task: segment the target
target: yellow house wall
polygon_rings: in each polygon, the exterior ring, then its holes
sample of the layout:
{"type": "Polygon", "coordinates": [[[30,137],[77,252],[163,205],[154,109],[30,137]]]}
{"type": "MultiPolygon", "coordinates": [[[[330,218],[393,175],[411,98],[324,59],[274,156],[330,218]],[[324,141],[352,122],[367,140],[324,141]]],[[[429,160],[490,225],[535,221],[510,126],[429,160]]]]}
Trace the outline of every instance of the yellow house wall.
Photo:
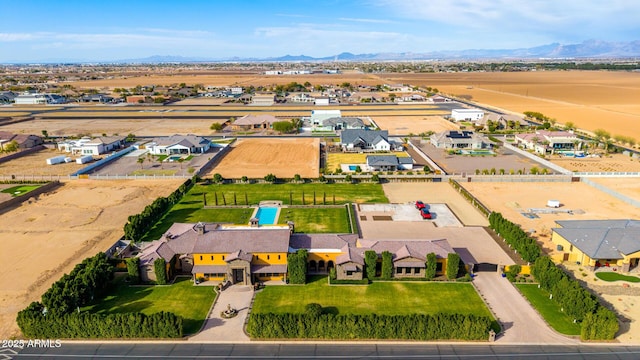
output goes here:
{"type": "Polygon", "coordinates": [[[329,253],[323,252],[317,253],[313,252],[315,253],[308,253],[307,259],[307,263],[313,260],[317,262],[321,260],[325,261],[325,263],[328,263],[328,261],[333,261],[334,265],[336,262],[336,258],[343,253],[340,252],[334,253],[333,252],[329,253]]]}
{"type": "Polygon", "coordinates": [[[437,259],[437,262],[442,264],[442,270],[437,272],[436,275],[444,275],[446,272],[447,263],[447,259],[445,258],[441,259],[437,259]]]}
{"type": "Polygon", "coordinates": [[[194,265],[225,265],[227,264],[224,259],[228,258],[228,254],[224,253],[198,253],[194,255],[194,265]],[[213,255],[213,260],[212,258],[213,255]]]}
{"type": "Polygon", "coordinates": [[[287,253],[253,253],[253,258],[251,262],[252,265],[287,265],[287,253]]]}
{"type": "Polygon", "coordinates": [[[619,264],[620,266],[623,262],[626,263],[630,263],[630,260],[634,258],[640,258],[640,251],[633,253],[624,256],[624,258],[619,264]]]}
{"type": "MultiPolygon", "coordinates": [[[[568,253],[569,257],[567,261],[572,262],[579,262],[586,266],[595,266],[595,262],[591,259],[579,249],[557,233],[554,231],[551,240],[554,245],[562,245],[563,249],[562,252],[564,254],[568,253]]],[[[563,259],[563,255],[556,258],[560,263],[563,259]]]]}
{"type": "MultiPolygon", "coordinates": [[[[521,275],[526,275],[531,274],[531,266],[529,265],[521,265],[521,269],[519,273],[521,275]]],[[[511,265],[508,265],[504,267],[504,271],[507,272],[511,267],[511,265]]]]}

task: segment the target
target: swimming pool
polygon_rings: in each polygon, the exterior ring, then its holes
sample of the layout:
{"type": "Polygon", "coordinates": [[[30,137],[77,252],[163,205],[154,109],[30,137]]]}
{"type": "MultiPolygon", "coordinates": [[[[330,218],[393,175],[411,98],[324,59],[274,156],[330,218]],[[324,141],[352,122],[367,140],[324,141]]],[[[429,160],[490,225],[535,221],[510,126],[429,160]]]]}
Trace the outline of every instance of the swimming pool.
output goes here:
{"type": "Polygon", "coordinates": [[[172,162],[177,161],[182,157],[178,155],[173,155],[175,156],[169,156],[167,159],[167,161],[172,162]]]}
{"type": "Polygon", "coordinates": [[[255,216],[258,220],[258,225],[271,225],[276,223],[276,216],[278,212],[278,207],[259,207],[257,212],[255,216]]]}
{"type": "Polygon", "coordinates": [[[348,168],[350,171],[355,171],[357,168],[357,166],[355,165],[349,165],[348,168]]]}
{"type": "Polygon", "coordinates": [[[460,150],[461,154],[468,155],[478,156],[478,155],[482,156],[487,155],[494,155],[495,153],[491,150],[466,150],[462,149],[464,150],[460,150]]]}

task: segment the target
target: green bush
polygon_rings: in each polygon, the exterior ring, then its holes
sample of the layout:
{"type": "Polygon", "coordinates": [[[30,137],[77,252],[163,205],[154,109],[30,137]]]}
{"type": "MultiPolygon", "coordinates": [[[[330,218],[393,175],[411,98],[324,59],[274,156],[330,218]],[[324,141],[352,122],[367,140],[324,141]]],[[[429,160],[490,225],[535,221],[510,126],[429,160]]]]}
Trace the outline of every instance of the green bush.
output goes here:
{"type": "Polygon", "coordinates": [[[389,280],[392,278],[393,274],[393,267],[392,254],[388,251],[383,251],[382,256],[382,265],[381,276],[383,280],[389,280]]]}
{"type": "Polygon", "coordinates": [[[139,260],[141,260],[137,257],[132,257],[134,258],[129,258],[125,260],[127,268],[127,272],[131,283],[136,284],[140,282],[139,260]]]}
{"type": "Polygon", "coordinates": [[[446,271],[446,276],[449,280],[453,280],[457,278],[458,270],[459,272],[460,262],[460,258],[458,254],[456,253],[449,253],[448,255],[446,271]]]}
{"type": "Polygon", "coordinates": [[[377,253],[373,250],[368,250],[364,252],[365,258],[365,273],[366,277],[370,280],[374,279],[376,275],[376,265],[378,257],[377,253]]]}
{"type": "Polygon", "coordinates": [[[502,217],[501,213],[492,212],[489,216],[490,227],[506,240],[505,241],[515,249],[526,262],[535,262],[540,255],[540,248],[535,239],[532,238],[516,224],[502,217]]]}
{"type": "Polygon", "coordinates": [[[470,314],[441,314],[427,315],[423,314],[403,315],[381,315],[373,314],[361,315],[347,314],[343,315],[325,314],[315,316],[293,313],[276,314],[270,313],[260,314],[252,313],[247,326],[247,331],[253,338],[262,339],[333,339],[338,340],[361,339],[397,339],[426,341],[431,340],[487,340],[492,321],[489,317],[470,314]]]}
{"type": "Polygon", "coordinates": [[[287,258],[288,274],[289,283],[294,284],[306,284],[307,265],[306,261],[307,257],[307,250],[303,249],[299,249],[294,253],[289,254],[287,258]]]}
{"type": "Polygon", "coordinates": [[[323,310],[321,305],[317,303],[310,303],[305,306],[305,314],[310,317],[315,318],[319,317],[322,313],[323,310]]]}
{"type": "Polygon", "coordinates": [[[156,276],[156,283],[159,285],[165,285],[168,283],[166,267],[166,262],[163,258],[159,258],[154,261],[154,272],[156,276]]]}
{"type": "Polygon", "coordinates": [[[436,254],[432,252],[432,253],[427,254],[426,258],[426,262],[425,277],[427,280],[431,280],[435,278],[436,277],[437,269],[437,258],[436,254]]]}

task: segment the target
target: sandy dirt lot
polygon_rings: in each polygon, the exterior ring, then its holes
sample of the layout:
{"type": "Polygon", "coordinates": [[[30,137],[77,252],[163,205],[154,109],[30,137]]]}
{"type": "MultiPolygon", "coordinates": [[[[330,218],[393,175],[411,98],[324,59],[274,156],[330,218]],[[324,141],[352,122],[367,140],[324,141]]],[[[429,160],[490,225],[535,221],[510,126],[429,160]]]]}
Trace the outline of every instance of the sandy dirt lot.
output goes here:
{"type": "Polygon", "coordinates": [[[463,95],[471,95],[471,100],[520,113],[527,111],[537,111],[556,119],[561,123],[572,122],[580,128],[592,131],[598,128],[604,128],[613,134],[627,135],[632,134],[640,134],[640,108],[634,100],[640,98],[640,73],[601,71],[544,71],[546,72],[479,73],[388,74],[383,76],[390,82],[437,87],[442,92],[458,96],[463,95]]]}
{"type": "Polygon", "coordinates": [[[30,154],[0,164],[0,175],[26,175],[49,176],[67,176],[87,165],[76,164],[75,160],[78,156],[72,156],[68,153],[63,152],[53,149],[46,149],[30,154]],[[70,156],[74,162],[51,165],[46,164],[46,159],[60,155],[70,156]]]}
{"type": "Polygon", "coordinates": [[[449,207],[462,223],[467,226],[488,226],[488,220],[453,188],[449,183],[389,183],[383,185],[383,189],[387,197],[391,203],[406,203],[421,200],[427,203],[443,203],[448,205],[449,207]]]}
{"type": "Polygon", "coordinates": [[[501,213],[508,219],[521,225],[524,230],[535,229],[537,237],[547,251],[553,253],[554,249],[550,242],[550,229],[556,227],[555,220],[585,220],[631,218],[640,218],[640,209],[632,206],[602,192],[584,183],[488,183],[472,182],[462,184],[468,190],[490,209],[501,213]],[[520,214],[530,208],[546,208],[546,202],[551,199],[558,200],[562,203],[560,210],[574,210],[573,214],[562,213],[558,214],[538,214],[539,218],[531,219],[520,214]]]}
{"type": "Polygon", "coordinates": [[[371,116],[372,120],[383,130],[388,130],[390,135],[407,135],[411,133],[418,134],[429,131],[440,132],[448,130],[455,130],[459,129],[459,126],[446,120],[441,116],[371,116]]]}
{"type": "Polygon", "coordinates": [[[75,265],[83,259],[105,250],[122,235],[122,228],[129,215],[137,213],[159,196],[167,196],[183,182],[179,180],[147,181],[143,180],[122,180],[118,181],[94,180],[78,180],[68,182],[51,193],[41,195],[30,203],[24,203],[19,207],[0,215],[0,233],[3,239],[3,250],[0,254],[0,262],[7,266],[0,280],[0,337],[5,339],[17,334],[18,330],[15,320],[16,313],[32,301],[39,300],[43,292],[64,273],[68,273],[75,265]]]}
{"type": "Polygon", "coordinates": [[[635,177],[633,178],[589,178],[595,182],[601,184],[613,190],[629,197],[638,201],[640,201],[640,178],[635,177]]]}
{"type": "Polygon", "coordinates": [[[640,159],[634,159],[628,156],[621,154],[611,154],[606,157],[600,158],[576,158],[558,157],[554,156],[549,159],[554,163],[559,165],[570,171],[587,172],[640,172],[640,159]]]}
{"type": "Polygon", "coordinates": [[[79,134],[87,134],[95,136],[99,136],[104,133],[108,135],[116,134],[125,135],[132,133],[138,136],[168,136],[176,134],[216,135],[209,127],[215,122],[222,123],[229,119],[115,119],[53,119],[39,120],[34,120],[7,125],[2,127],[3,131],[28,134],[40,134],[43,129],[47,130],[50,136],[75,136],[79,134]]]}
{"type": "Polygon", "coordinates": [[[212,176],[216,173],[220,173],[224,178],[240,178],[244,176],[255,178],[260,178],[272,172],[277,177],[291,178],[296,174],[310,178],[315,178],[319,176],[319,154],[320,150],[319,139],[275,139],[242,139],[237,141],[207,176],[212,176]]]}

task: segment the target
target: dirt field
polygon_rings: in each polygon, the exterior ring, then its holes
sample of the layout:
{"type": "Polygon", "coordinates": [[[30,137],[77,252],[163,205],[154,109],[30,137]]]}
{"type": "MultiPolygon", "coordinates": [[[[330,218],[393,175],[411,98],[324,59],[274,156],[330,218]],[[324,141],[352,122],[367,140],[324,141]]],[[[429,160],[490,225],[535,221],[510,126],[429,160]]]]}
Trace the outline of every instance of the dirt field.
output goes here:
{"type": "Polygon", "coordinates": [[[632,159],[631,157],[621,154],[614,154],[601,158],[578,158],[556,157],[554,156],[549,159],[554,163],[559,165],[570,171],[587,172],[640,172],[640,159],[632,159]]]}
{"type": "Polygon", "coordinates": [[[429,131],[440,132],[448,130],[455,130],[459,129],[459,126],[446,120],[440,116],[372,116],[372,120],[383,130],[388,130],[390,135],[407,135],[411,133],[418,134],[429,131]]]}
{"type": "Polygon", "coordinates": [[[601,184],[613,190],[629,197],[638,201],[640,201],[640,178],[636,177],[634,178],[589,178],[595,182],[601,184]]]}
{"type": "Polygon", "coordinates": [[[382,76],[390,82],[436,87],[442,92],[458,96],[463,95],[471,96],[471,100],[520,113],[527,111],[537,111],[556,119],[561,123],[572,122],[580,128],[592,131],[598,128],[604,128],[614,135],[640,134],[640,108],[635,100],[640,98],[640,73],[634,72],[590,71],[545,71],[547,72],[478,73],[387,74],[382,76]]]}
{"type": "Polygon", "coordinates": [[[270,173],[276,175],[276,177],[291,178],[296,174],[310,178],[315,178],[319,176],[319,139],[287,139],[242,139],[236,142],[219,163],[207,176],[212,176],[216,173],[220,173],[224,178],[239,178],[246,176],[253,178],[260,178],[270,173]]]}
{"type": "Polygon", "coordinates": [[[222,123],[228,119],[108,119],[93,119],[89,120],[81,119],[74,120],[64,119],[48,119],[44,120],[35,120],[3,126],[2,130],[16,133],[33,134],[40,134],[42,129],[46,129],[50,136],[75,136],[79,134],[89,134],[95,136],[99,136],[104,133],[108,135],[116,134],[125,135],[130,133],[140,136],[168,136],[176,134],[216,135],[209,127],[215,122],[222,123]]]}
{"type": "Polygon", "coordinates": [[[464,183],[464,187],[468,190],[490,209],[501,213],[508,219],[521,225],[524,230],[536,229],[536,238],[541,241],[546,250],[553,252],[554,249],[550,242],[550,229],[556,227],[555,220],[586,220],[632,218],[640,218],[640,209],[632,206],[602,192],[584,183],[488,183],[473,182],[464,183]],[[545,208],[547,200],[560,200],[562,205],[560,210],[573,210],[574,214],[538,214],[539,218],[531,219],[521,215],[529,208],[545,208]],[[580,209],[585,213],[577,213],[580,209]]]}
{"type": "Polygon", "coordinates": [[[0,175],[31,175],[54,176],[64,176],[69,175],[87,165],[76,164],[75,160],[78,156],[72,156],[68,153],[63,152],[53,149],[45,149],[32,154],[29,154],[19,158],[0,164],[0,175]],[[70,156],[74,162],[51,165],[46,164],[46,159],[60,155],[70,156]]]}
{"type": "Polygon", "coordinates": [[[67,182],[52,193],[40,195],[37,200],[30,203],[24,203],[19,207],[0,215],[0,231],[3,241],[3,250],[0,254],[0,262],[8,266],[0,278],[0,338],[7,339],[17,334],[18,330],[15,319],[17,313],[32,301],[39,300],[43,292],[64,273],[68,273],[81,260],[98,252],[105,250],[122,235],[122,228],[128,216],[137,213],[159,196],[166,196],[176,189],[182,181],[178,180],[151,181],[137,180],[105,181],[78,180],[67,182]]]}
{"type": "Polygon", "coordinates": [[[391,203],[401,203],[414,202],[417,200],[421,200],[427,203],[446,203],[453,212],[464,225],[471,226],[488,226],[488,220],[453,188],[449,183],[389,183],[383,185],[383,189],[387,197],[391,203]]]}

